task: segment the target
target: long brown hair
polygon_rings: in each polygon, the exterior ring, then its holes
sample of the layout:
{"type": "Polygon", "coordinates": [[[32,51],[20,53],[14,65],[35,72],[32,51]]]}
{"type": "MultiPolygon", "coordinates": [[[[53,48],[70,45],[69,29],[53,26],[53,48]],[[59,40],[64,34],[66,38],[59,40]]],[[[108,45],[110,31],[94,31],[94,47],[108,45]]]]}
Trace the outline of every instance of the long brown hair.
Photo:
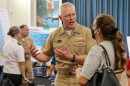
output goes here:
{"type": "Polygon", "coordinates": [[[116,28],[116,24],[114,19],[111,15],[105,14],[101,14],[97,16],[96,19],[96,23],[98,28],[100,28],[102,33],[103,37],[104,40],[108,40],[112,42],[114,48],[115,56],[115,69],[117,69],[124,68],[124,67],[126,63],[126,51],[123,38],[123,34],[117,29],[119,28],[116,28]]]}

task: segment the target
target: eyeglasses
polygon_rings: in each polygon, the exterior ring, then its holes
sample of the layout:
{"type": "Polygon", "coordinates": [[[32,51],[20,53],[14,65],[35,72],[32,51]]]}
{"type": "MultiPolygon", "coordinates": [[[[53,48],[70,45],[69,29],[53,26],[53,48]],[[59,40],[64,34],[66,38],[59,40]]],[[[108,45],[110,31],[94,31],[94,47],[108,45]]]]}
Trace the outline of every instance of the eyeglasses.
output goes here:
{"type": "Polygon", "coordinates": [[[62,17],[67,18],[76,17],[76,14],[74,13],[72,14],[65,15],[62,17]]]}

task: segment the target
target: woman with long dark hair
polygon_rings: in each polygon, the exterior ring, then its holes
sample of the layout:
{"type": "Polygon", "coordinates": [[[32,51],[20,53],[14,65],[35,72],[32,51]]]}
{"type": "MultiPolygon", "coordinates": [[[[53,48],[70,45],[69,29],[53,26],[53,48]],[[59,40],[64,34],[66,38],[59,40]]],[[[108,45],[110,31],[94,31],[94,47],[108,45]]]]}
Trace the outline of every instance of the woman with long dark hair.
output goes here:
{"type": "MultiPolygon", "coordinates": [[[[101,69],[103,66],[105,61],[104,58],[103,52],[101,46],[98,45],[102,45],[107,51],[110,61],[112,70],[116,70],[120,69],[125,68],[127,58],[126,55],[126,51],[123,40],[123,34],[118,30],[120,29],[116,28],[116,24],[114,19],[111,15],[105,14],[101,14],[99,15],[98,15],[93,23],[92,35],[96,40],[98,44],[94,46],[88,54],[88,55],[86,59],[82,68],[80,67],[77,68],[75,72],[80,84],[83,86],[87,84],[89,80],[90,80],[96,71],[101,69]]],[[[126,76],[126,72],[123,72],[123,77],[120,75],[117,76],[117,77],[120,82],[121,86],[128,86],[128,81],[126,76]],[[123,79],[125,80],[122,80],[123,79]]]]}

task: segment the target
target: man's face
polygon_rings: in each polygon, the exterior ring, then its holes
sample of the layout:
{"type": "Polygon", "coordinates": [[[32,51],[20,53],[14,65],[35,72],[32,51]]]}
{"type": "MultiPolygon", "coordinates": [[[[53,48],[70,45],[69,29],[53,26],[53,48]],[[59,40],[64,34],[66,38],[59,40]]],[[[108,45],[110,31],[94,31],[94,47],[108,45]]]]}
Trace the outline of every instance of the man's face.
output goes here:
{"type": "Polygon", "coordinates": [[[61,19],[61,20],[65,29],[70,30],[75,28],[76,20],[76,13],[74,8],[66,8],[68,9],[64,9],[61,14],[62,15],[58,17],[61,19]]]}
{"type": "Polygon", "coordinates": [[[20,31],[22,31],[22,35],[25,37],[28,37],[29,31],[28,27],[27,26],[23,26],[25,27],[20,31]]]}

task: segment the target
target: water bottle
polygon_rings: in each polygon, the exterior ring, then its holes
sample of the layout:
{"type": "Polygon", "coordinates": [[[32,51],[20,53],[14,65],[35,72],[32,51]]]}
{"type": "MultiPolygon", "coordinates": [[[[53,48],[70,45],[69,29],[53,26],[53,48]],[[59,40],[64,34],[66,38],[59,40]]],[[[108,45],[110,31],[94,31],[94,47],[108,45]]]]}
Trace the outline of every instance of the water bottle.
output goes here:
{"type": "Polygon", "coordinates": [[[55,86],[55,84],[54,80],[51,80],[51,86],[55,86]]]}

